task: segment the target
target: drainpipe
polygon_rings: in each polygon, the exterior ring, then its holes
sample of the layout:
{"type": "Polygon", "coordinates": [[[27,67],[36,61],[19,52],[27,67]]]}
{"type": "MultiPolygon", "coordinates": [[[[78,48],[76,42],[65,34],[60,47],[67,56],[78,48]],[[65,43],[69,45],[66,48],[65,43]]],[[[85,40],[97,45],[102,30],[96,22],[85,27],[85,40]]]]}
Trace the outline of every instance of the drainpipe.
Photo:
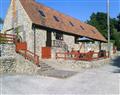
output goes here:
{"type": "Polygon", "coordinates": [[[101,40],[99,43],[99,52],[101,49],[101,40]]]}
{"type": "MultiPolygon", "coordinates": [[[[33,26],[34,38],[34,57],[35,59],[36,49],[36,29],[34,24],[33,26]]],[[[34,62],[35,64],[35,61],[34,62]]]]}

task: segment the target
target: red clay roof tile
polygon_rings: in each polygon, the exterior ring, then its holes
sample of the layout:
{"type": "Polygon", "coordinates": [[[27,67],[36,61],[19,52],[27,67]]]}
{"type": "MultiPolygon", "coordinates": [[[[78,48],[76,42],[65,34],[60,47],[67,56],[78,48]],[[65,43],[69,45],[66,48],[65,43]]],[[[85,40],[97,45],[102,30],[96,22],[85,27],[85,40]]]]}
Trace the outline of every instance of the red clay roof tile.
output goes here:
{"type": "Polygon", "coordinates": [[[63,31],[65,32],[74,34],[87,37],[97,40],[106,42],[106,40],[100,32],[93,33],[93,31],[91,30],[99,31],[94,27],[85,23],[83,23],[80,21],[74,18],[63,14],[59,12],[54,10],[51,8],[45,6],[39,3],[35,2],[35,0],[20,0],[21,3],[23,7],[34,24],[36,24],[47,27],[63,31]],[[45,17],[40,16],[40,13],[37,11],[42,10],[44,12],[45,16],[45,17]],[[53,17],[54,16],[58,17],[59,21],[60,22],[55,21],[53,17]],[[71,22],[75,25],[73,26],[71,26],[69,22],[71,22]],[[85,29],[80,29],[82,28],[79,26],[81,26],[85,29]]]}

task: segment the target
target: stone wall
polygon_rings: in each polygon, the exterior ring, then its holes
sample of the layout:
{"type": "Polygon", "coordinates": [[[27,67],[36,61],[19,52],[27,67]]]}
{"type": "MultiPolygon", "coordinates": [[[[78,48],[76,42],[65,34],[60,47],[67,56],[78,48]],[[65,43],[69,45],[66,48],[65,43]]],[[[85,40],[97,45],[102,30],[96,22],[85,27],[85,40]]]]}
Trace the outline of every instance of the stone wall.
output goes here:
{"type": "Polygon", "coordinates": [[[40,67],[37,67],[37,65],[33,63],[33,62],[26,59],[22,56],[18,54],[17,53],[16,60],[16,64],[14,65],[15,73],[19,73],[23,74],[27,73],[25,74],[33,74],[37,73],[38,69],[40,69],[40,67]]]}
{"type": "MultiPolygon", "coordinates": [[[[100,49],[108,51],[108,44],[106,43],[102,43],[102,48],[100,49]]],[[[111,45],[110,49],[111,53],[110,51],[111,55],[113,55],[113,43],[111,43],[110,47],[111,45]]]]}
{"type": "MultiPolygon", "coordinates": [[[[71,35],[63,34],[63,40],[68,47],[68,51],[69,49],[71,52],[72,48],[75,48],[77,50],[79,48],[79,44],[75,44],[75,37],[71,35]]],[[[52,31],[52,40],[56,40],[54,33],[52,31]]],[[[61,49],[59,48],[58,48],[59,50],[61,49]]]]}
{"type": "Polygon", "coordinates": [[[0,44],[0,49],[1,53],[0,60],[0,73],[6,72],[10,72],[13,71],[12,67],[13,69],[13,64],[15,64],[15,59],[16,61],[15,56],[16,58],[15,45],[13,44],[0,44]]]}
{"type": "Polygon", "coordinates": [[[15,72],[14,66],[15,62],[16,59],[12,57],[13,58],[8,57],[10,58],[2,58],[1,56],[0,61],[0,74],[11,72],[15,72]]]}
{"type": "Polygon", "coordinates": [[[74,46],[75,49],[75,37],[73,36],[64,34],[63,37],[64,41],[68,46],[68,50],[71,51],[74,46]]]}
{"type": "Polygon", "coordinates": [[[19,1],[17,0],[17,4],[18,16],[18,26],[23,26],[23,31],[20,32],[20,34],[22,38],[22,40],[27,42],[28,51],[29,50],[33,52],[34,50],[34,31],[32,29],[32,22],[28,15],[19,1]]]}
{"type": "MultiPolygon", "coordinates": [[[[22,29],[19,29],[19,35],[21,36],[22,40],[22,41],[26,41],[28,46],[28,48],[31,52],[32,51],[34,50],[33,46],[34,42],[34,33],[32,29],[32,22],[28,15],[21,4],[19,0],[15,0],[16,2],[16,8],[17,12],[16,10],[17,16],[17,25],[16,23],[15,27],[22,26],[22,29]]],[[[11,29],[12,27],[13,18],[12,13],[13,13],[12,8],[13,5],[11,3],[7,13],[4,23],[2,32],[8,29],[11,29]]],[[[6,33],[10,34],[13,34],[13,30],[9,31],[6,33]]]]}
{"type": "Polygon", "coordinates": [[[115,55],[111,57],[113,58],[102,59],[91,61],[82,61],[78,60],[80,61],[73,60],[69,60],[59,59],[55,60],[57,59],[53,60],[49,59],[50,60],[43,60],[43,62],[54,68],[56,68],[58,70],[63,70],[74,71],[78,71],[78,72],[82,70],[83,68],[84,70],[87,69],[98,68],[111,63],[113,61],[111,60],[117,59],[115,58],[119,55],[115,54],[115,55]]]}
{"type": "MultiPolygon", "coordinates": [[[[33,52],[34,52],[34,31],[32,29],[32,22],[26,12],[23,7],[19,1],[20,0],[16,0],[17,18],[17,25],[15,26],[22,26],[23,29],[19,31],[21,32],[19,34],[22,38],[22,40],[27,42],[28,51],[29,50],[33,52]]],[[[41,59],[41,48],[46,46],[46,33],[47,31],[39,29],[37,29],[36,32],[36,51],[37,53],[40,57],[41,59]]],[[[68,46],[68,50],[70,50],[71,51],[73,47],[75,50],[79,50],[81,45],[81,43],[77,44],[75,44],[75,40],[74,36],[69,35],[65,34],[62,36],[64,37],[64,41],[68,46]]],[[[10,4],[10,6],[8,10],[4,24],[3,31],[8,29],[12,28],[12,19],[13,21],[12,14],[12,4],[10,4]]],[[[94,43],[96,44],[85,44],[85,48],[84,45],[81,49],[81,52],[86,51],[86,52],[90,50],[94,50],[97,51],[99,50],[99,46],[98,43],[94,43]]],[[[52,58],[56,57],[55,56],[55,52],[59,50],[62,52],[63,50],[59,48],[52,48],[52,58]]],[[[52,30],[52,40],[55,40],[55,37],[52,30]]],[[[102,44],[102,47],[106,47],[106,45],[104,44],[102,44]]],[[[7,33],[12,33],[12,31],[11,31],[7,33]]]]}
{"type": "MultiPolygon", "coordinates": [[[[77,48],[78,49],[79,48],[79,44],[75,44],[75,37],[71,35],[63,34],[63,43],[64,41],[67,46],[68,46],[68,50],[71,51],[73,47],[74,48],[76,49],[77,48]]],[[[57,47],[52,47],[52,58],[55,59],[56,53],[57,52],[65,52],[65,50],[61,48],[57,47]]],[[[52,40],[56,40],[56,38],[53,32],[52,33],[52,40]]]]}
{"type": "Polygon", "coordinates": [[[12,73],[13,75],[13,73],[22,74],[33,74],[37,73],[38,68],[39,69],[41,68],[39,68],[34,64],[32,64],[34,63],[27,60],[23,59],[25,58],[17,54],[15,58],[11,57],[13,58],[8,57],[10,58],[0,58],[0,74],[8,73],[12,73]]]}
{"type": "Polygon", "coordinates": [[[21,73],[26,74],[24,73],[30,74],[34,73],[35,74],[39,68],[32,62],[31,62],[26,59],[21,55],[16,53],[15,49],[15,45],[13,44],[0,44],[1,55],[0,58],[0,74],[7,73],[21,73]]]}
{"type": "Polygon", "coordinates": [[[11,57],[15,57],[16,54],[15,49],[15,45],[13,44],[0,44],[1,57],[3,58],[4,56],[6,58],[11,57]]]}
{"type": "Polygon", "coordinates": [[[41,59],[42,49],[42,47],[46,47],[46,34],[48,32],[44,30],[36,29],[36,52],[40,59],[41,59]]]}
{"type": "MultiPolygon", "coordinates": [[[[12,28],[12,21],[13,17],[12,16],[12,4],[10,4],[8,11],[7,9],[7,14],[5,18],[2,32],[11,28],[12,28]]],[[[9,31],[10,34],[12,31],[9,31]]]]}

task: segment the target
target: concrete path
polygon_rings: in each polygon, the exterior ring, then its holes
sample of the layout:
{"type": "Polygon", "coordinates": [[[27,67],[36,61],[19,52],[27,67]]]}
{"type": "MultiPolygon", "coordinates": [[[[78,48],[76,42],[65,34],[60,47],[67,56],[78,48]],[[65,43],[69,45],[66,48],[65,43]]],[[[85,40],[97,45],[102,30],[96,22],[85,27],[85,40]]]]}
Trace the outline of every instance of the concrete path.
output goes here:
{"type": "Polygon", "coordinates": [[[65,79],[61,79],[57,78],[40,76],[17,75],[6,75],[0,76],[1,91],[1,95],[8,94],[12,94],[10,95],[17,94],[23,95],[41,94],[77,94],[81,95],[85,94],[104,95],[109,95],[111,94],[120,95],[120,75],[119,77],[120,71],[119,73],[120,69],[119,65],[115,65],[118,63],[120,64],[120,60],[118,56],[118,59],[114,60],[112,65],[105,65],[104,67],[93,69],[89,69],[85,71],[80,72],[71,77],[65,79]]]}

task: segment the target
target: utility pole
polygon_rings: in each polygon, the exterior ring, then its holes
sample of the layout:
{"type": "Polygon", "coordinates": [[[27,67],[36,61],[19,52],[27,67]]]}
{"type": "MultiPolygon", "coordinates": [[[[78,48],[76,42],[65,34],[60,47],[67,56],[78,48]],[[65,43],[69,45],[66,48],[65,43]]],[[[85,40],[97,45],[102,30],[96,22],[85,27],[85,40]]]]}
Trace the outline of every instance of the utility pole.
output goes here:
{"type": "Polygon", "coordinates": [[[107,25],[108,31],[107,29],[108,35],[108,47],[109,57],[111,57],[111,52],[110,54],[111,50],[110,39],[110,2],[111,1],[107,0],[107,25]]]}

